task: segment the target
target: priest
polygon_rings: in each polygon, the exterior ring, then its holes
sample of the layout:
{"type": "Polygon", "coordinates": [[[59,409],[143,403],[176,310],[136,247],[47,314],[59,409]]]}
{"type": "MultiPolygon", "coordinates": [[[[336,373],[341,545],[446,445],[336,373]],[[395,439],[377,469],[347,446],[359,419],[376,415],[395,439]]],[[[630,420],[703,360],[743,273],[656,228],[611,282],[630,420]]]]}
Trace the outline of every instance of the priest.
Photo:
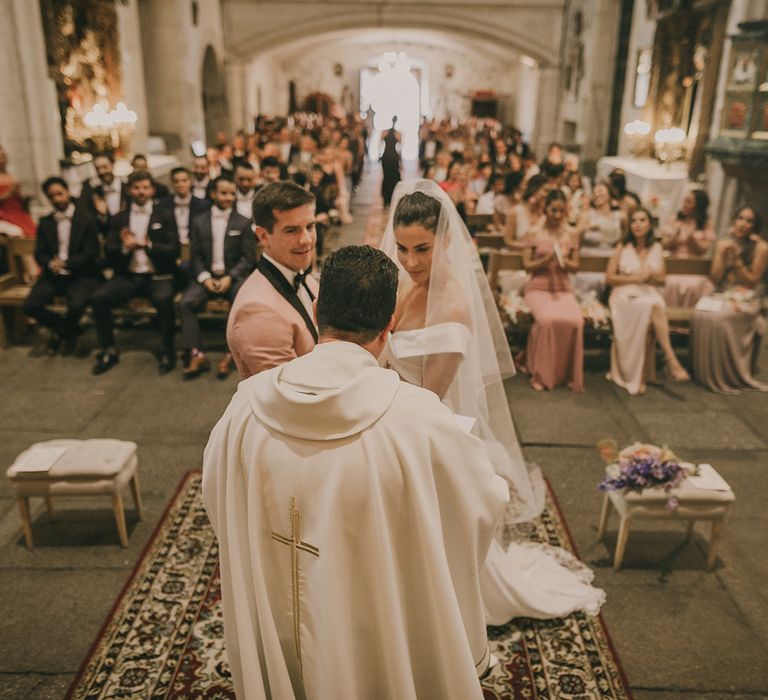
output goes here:
{"type": "Polygon", "coordinates": [[[376,363],[392,326],[398,278],[396,266],[381,252],[367,246],[350,246],[333,253],[324,264],[315,312],[321,339],[310,353],[244,380],[212,433],[204,455],[203,496],[220,548],[225,640],[236,693],[241,700],[355,699],[370,698],[482,700],[479,678],[488,670],[490,659],[478,575],[493,536],[495,523],[509,496],[506,483],[495,475],[480,441],[466,432],[433,392],[401,382],[397,374],[376,363]]]}

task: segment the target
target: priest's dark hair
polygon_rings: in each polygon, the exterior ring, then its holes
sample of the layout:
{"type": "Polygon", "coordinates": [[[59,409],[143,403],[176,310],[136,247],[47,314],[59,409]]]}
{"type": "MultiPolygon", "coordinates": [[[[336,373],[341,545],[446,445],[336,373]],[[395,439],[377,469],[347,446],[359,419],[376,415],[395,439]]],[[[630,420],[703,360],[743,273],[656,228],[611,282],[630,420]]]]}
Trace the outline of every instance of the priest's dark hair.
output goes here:
{"type": "Polygon", "coordinates": [[[254,198],[252,206],[254,224],[271,232],[276,220],[275,211],[288,211],[309,204],[315,204],[315,196],[292,181],[280,181],[275,183],[271,183],[259,189],[254,198]]]}
{"type": "Polygon", "coordinates": [[[316,310],[319,334],[361,344],[371,343],[387,326],[395,310],[398,282],[398,268],[389,257],[379,250],[367,245],[345,246],[329,255],[322,267],[316,310]]]}
{"type": "Polygon", "coordinates": [[[418,225],[432,232],[436,232],[441,209],[441,205],[438,200],[420,191],[415,191],[402,197],[397,205],[393,219],[394,228],[418,225]]]}

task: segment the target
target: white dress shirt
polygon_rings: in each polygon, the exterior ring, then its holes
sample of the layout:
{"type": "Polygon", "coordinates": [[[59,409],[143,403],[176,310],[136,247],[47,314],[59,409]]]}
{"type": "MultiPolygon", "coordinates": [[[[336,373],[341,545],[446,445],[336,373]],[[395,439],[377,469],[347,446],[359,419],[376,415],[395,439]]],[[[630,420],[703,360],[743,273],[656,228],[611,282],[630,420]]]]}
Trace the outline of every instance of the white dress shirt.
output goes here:
{"type": "MultiPolygon", "coordinates": [[[[67,209],[62,212],[57,211],[53,213],[57,226],[58,248],[57,256],[62,262],[66,263],[68,259],[71,234],[72,220],[75,210],[75,205],[71,202],[67,209]]],[[[57,274],[66,275],[70,274],[69,270],[63,269],[57,274]]]]}
{"type": "MultiPolygon", "coordinates": [[[[142,206],[139,206],[135,204],[131,205],[129,216],[129,228],[138,243],[144,245],[148,240],[149,224],[153,206],[151,201],[142,206]]],[[[141,274],[154,272],[154,267],[145,249],[144,248],[134,250],[129,263],[129,271],[136,274],[141,274]]]]}
{"type": "Polygon", "coordinates": [[[212,273],[217,276],[223,275],[226,271],[224,251],[225,242],[229,219],[231,214],[231,209],[223,210],[215,205],[210,209],[212,237],[212,252],[211,272],[205,270],[197,275],[197,281],[201,284],[206,280],[212,277],[212,273]]]}
{"type": "Polygon", "coordinates": [[[192,184],[192,194],[197,197],[203,199],[207,198],[207,188],[210,181],[210,177],[206,177],[202,180],[193,179],[192,184]]]}
{"type": "Polygon", "coordinates": [[[109,214],[112,216],[116,215],[121,209],[121,187],[122,183],[119,177],[115,177],[110,185],[102,183],[103,191],[109,214]]]}
{"type": "MultiPolygon", "coordinates": [[[[275,266],[290,284],[293,287],[297,272],[290,269],[275,260],[265,253],[262,253],[263,257],[275,266]]],[[[304,285],[299,285],[297,292],[299,299],[305,308],[310,318],[315,323],[314,318],[313,301],[310,297],[308,292],[304,285]]]]}
{"type": "Polygon", "coordinates": [[[184,199],[178,197],[174,197],[174,213],[180,242],[184,244],[189,243],[190,213],[191,195],[184,199]]]}
{"type": "Polygon", "coordinates": [[[252,203],[255,196],[255,190],[249,190],[245,195],[238,189],[236,192],[236,208],[238,213],[242,216],[250,220],[252,217],[252,203]]]}

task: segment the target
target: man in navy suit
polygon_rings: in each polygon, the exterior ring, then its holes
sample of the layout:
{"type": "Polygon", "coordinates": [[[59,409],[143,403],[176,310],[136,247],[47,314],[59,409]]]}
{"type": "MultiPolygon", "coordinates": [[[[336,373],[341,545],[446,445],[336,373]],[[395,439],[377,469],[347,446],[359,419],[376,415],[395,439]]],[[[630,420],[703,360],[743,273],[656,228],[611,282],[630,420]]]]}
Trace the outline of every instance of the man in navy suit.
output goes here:
{"type": "MultiPolygon", "coordinates": [[[[250,219],[240,215],[234,206],[236,196],[235,185],[231,180],[220,176],[213,181],[210,192],[214,203],[209,212],[199,215],[193,219],[190,231],[190,258],[194,280],[184,293],[180,303],[183,343],[191,358],[184,370],[184,379],[191,379],[210,369],[210,363],[203,350],[197,314],[211,298],[222,297],[233,301],[241,285],[255,267],[255,238],[250,225],[250,219]]],[[[222,380],[230,373],[232,366],[231,354],[227,353],[218,366],[217,376],[222,380]]]]}
{"type": "Polygon", "coordinates": [[[54,209],[53,213],[40,219],[38,226],[35,248],[35,258],[42,271],[24,303],[23,310],[25,314],[37,320],[39,324],[50,328],[53,333],[48,345],[49,354],[54,354],[60,350],[62,354],[70,354],[73,350],[80,331],[79,322],[91,296],[99,284],[98,253],[98,222],[81,208],[76,208],[66,183],[61,177],[50,177],[42,184],[42,188],[54,209]],[[67,296],[67,312],[63,317],[46,308],[56,296],[67,296]]]}
{"type": "Polygon", "coordinates": [[[164,375],[175,367],[174,341],[175,327],[174,302],[174,277],[181,250],[175,218],[171,209],[154,205],[155,188],[151,175],[145,171],[133,171],[127,181],[132,205],[111,218],[105,246],[106,264],[114,269],[114,276],[100,287],[91,298],[97,334],[101,349],[93,369],[93,374],[101,374],[117,364],[119,357],[114,340],[112,309],[135,297],[148,297],[157,310],[163,346],[159,355],[159,372],[164,375]]]}

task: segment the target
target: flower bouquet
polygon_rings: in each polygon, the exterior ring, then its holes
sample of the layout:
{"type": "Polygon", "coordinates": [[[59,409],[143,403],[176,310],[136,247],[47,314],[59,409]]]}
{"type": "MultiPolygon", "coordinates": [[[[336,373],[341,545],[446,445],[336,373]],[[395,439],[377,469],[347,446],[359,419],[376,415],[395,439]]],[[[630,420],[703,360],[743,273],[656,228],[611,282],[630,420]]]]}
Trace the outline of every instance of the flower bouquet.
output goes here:
{"type": "Polygon", "coordinates": [[[530,310],[527,305],[524,298],[518,290],[514,289],[503,295],[501,302],[502,307],[509,317],[512,324],[517,324],[518,320],[518,316],[530,315],[530,310]]]}
{"type": "Polygon", "coordinates": [[[678,505],[678,500],[669,492],[680,484],[688,474],[694,473],[690,465],[680,463],[672,451],[667,448],[636,442],[617,453],[616,444],[613,440],[603,440],[598,445],[598,450],[605,461],[612,465],[609,469],[609,475],[598,485],[598,489],[605,492],[626,489],[637,491],[654,487],[663,488],[668,494],[667,507],[673,511],[678,505]]]}
{"type": "Polygon", "coordinates": [[[582,315],[587,322],[596,330],[607,330],[610,325],[610,313],[607,307],[598,300],[597,292],[594,290],[590,290],[579,297],[579,299],[582,315]]]}

